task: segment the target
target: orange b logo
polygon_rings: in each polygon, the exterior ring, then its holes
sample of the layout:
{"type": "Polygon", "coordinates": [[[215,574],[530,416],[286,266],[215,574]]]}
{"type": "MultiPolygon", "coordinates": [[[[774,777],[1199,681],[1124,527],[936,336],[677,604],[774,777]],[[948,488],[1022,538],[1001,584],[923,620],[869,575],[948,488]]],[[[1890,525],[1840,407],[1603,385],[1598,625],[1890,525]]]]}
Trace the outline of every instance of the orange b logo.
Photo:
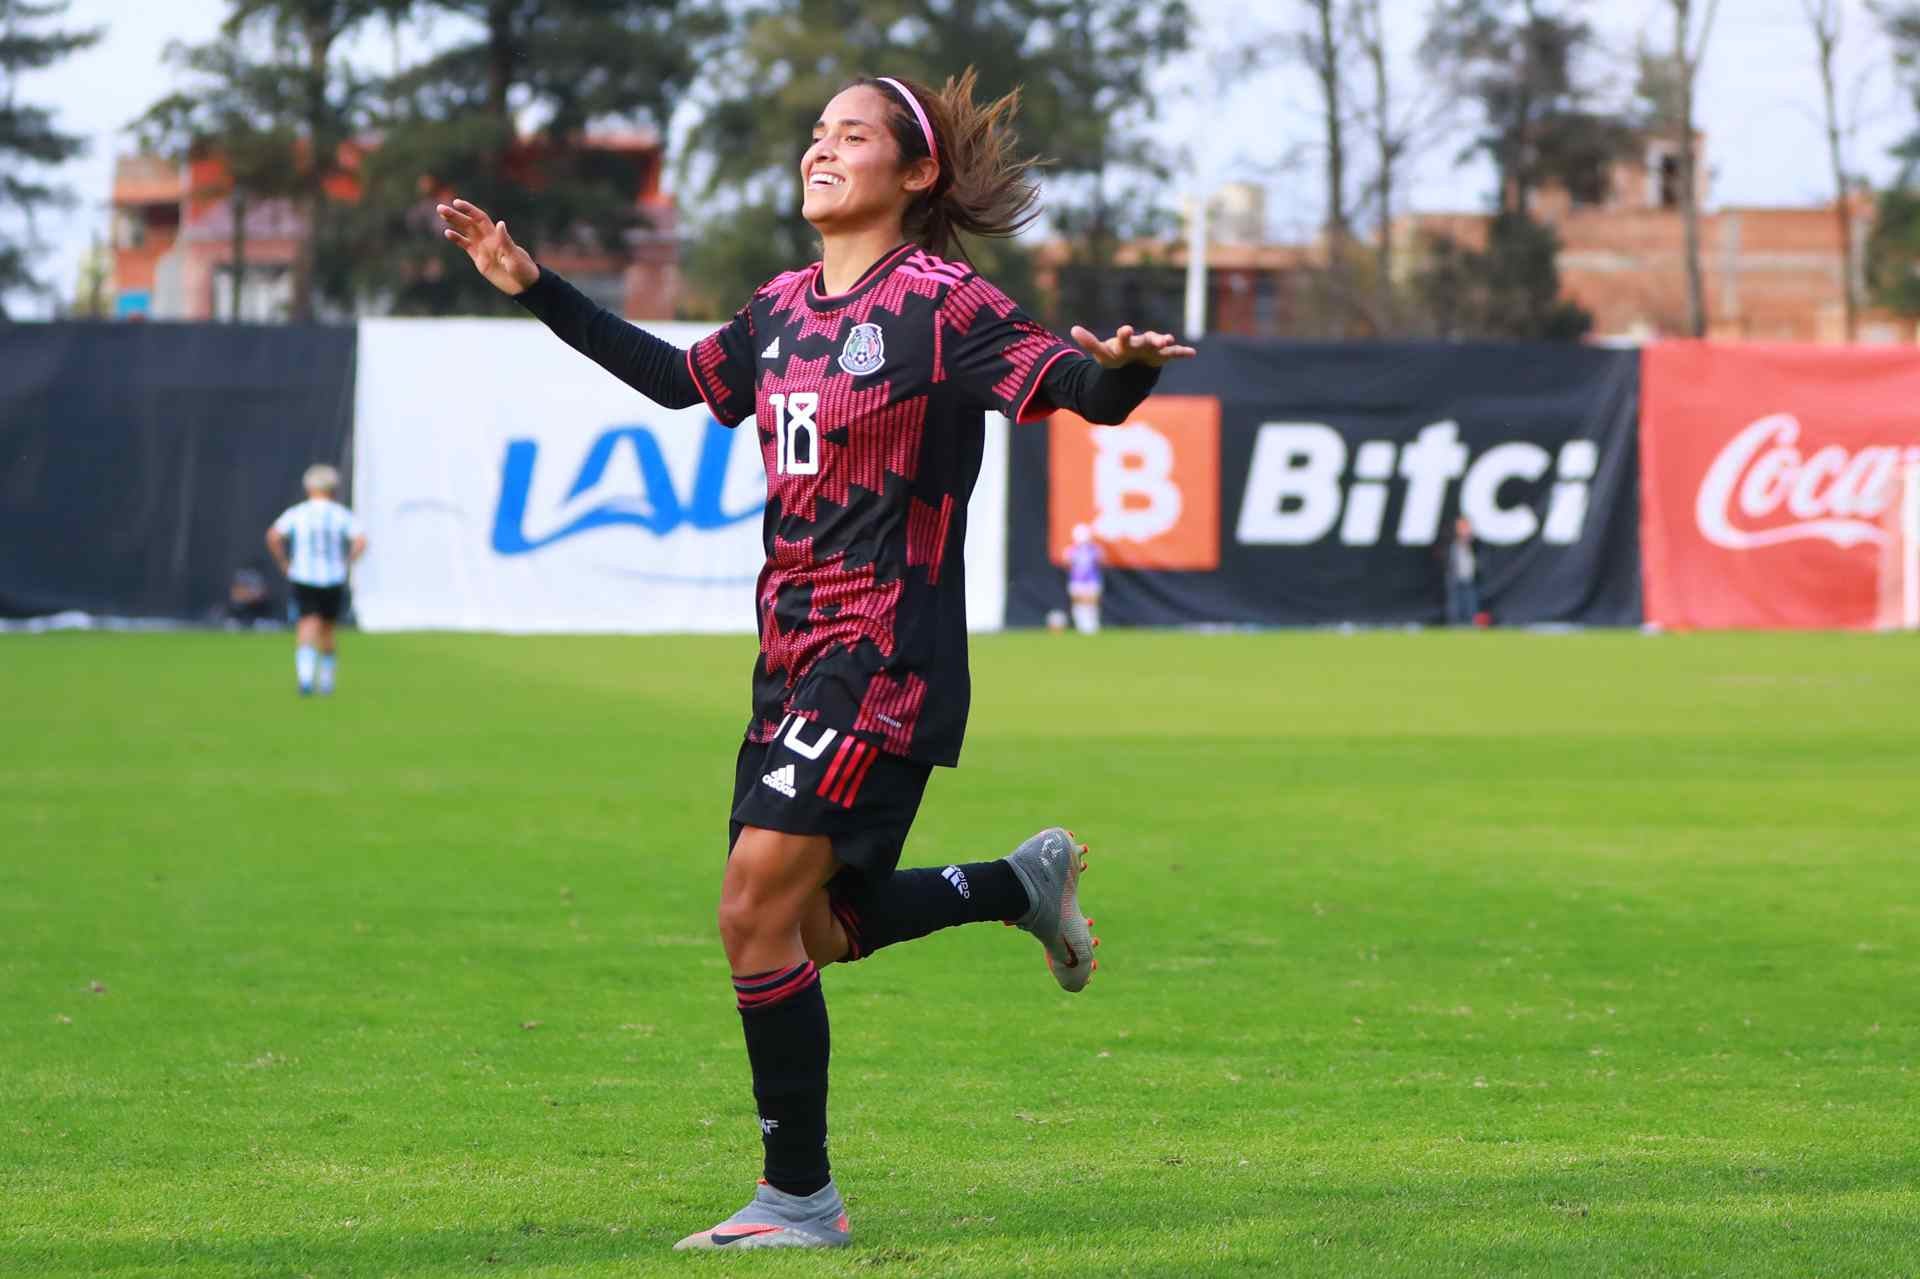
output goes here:
{"type": "Polygon", "coordinates": [[[1109,564],[1115,568],[1212,570],[1219,564],[1219,401],[1208,396],[1151,396],[1122,425],[1099,426],[1063,410],[1050,417],[1049,459],[1050,473],[1049,552],[1053,562],[1062,563],[1075,524],[1087,523],[1105,548],[1109,564]]]}

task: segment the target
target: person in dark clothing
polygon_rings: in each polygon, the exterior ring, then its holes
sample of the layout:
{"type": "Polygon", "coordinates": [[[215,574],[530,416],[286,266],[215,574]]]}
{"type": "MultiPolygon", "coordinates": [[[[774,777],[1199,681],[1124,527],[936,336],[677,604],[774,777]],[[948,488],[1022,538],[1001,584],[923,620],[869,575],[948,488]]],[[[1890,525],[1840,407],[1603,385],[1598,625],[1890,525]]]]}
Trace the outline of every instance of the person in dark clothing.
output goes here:
{"type": "Polygon", "coordinates": [[[1061,825],[1042,830],[1005,858],[901,871],[896,863],[933,767],[957,764],[970,700],[962,554],[969,498],[981,464],[987,410],[1029,423],[1063,407],[1095,422],[1118,423],[1149,394],[1164,363],[1195,354],[1169,335],[1122,327],[1108,340],[1076,326],[1068,343],[1036,323],[957,254],[960,234],[1010,236],[1037,216],[1037,190],[1009,132],[1018,94],[978,105],[971,71],[937,89],[888,76],[856,79],[825,105],[800,163],[803,213],[822,238],[821,260],[769,279],[724,327],[684,352],[599,308],[515,243],[504,224],[462,199],[438,207],[446,232],[484,276],[603,368],[667,408],[704,404],[728,427],[753,418],[768,481],[752,711],[738,752],[718,921],[746,1040],[765,1155],[763,1184],[740,1212],[679,1242],[679,1248],[830,1247],[848,1242],[849,1225],[825,1150],[829,1028],[818,970],[955,924],[1012,921],[1039,939],[1057,983],[1078,992],[1093,973],[1093,939],[1077,893],[1086,847],[1061,825]]]}
{"type": "Polygon", "coordinates": [[[1471,626],[1477,623],[1480,607],[1477,579],[1477,558],[1473,543],[1472,528],[1469,519],[1462,517],[1455,521],[1453,537],[1445,554],[1446,617],[1449,626],[1471,626]]]}
{"type": "Polygon", "coordinates": [[[265,577],[254,568],[242,568],[236,571],[230,583],[227,600],[218,615],[230,629],[250,628],[270,624],[276,619],[265,577]]]}

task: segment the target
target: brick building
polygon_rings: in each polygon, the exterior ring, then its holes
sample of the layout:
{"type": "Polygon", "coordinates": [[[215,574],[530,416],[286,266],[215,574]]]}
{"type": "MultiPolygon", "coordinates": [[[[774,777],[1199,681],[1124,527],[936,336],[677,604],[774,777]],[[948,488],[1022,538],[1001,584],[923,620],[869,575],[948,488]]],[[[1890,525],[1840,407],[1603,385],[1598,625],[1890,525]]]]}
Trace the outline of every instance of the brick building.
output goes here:
{"type": "MultiPolygon", "coordinates": [[[[118,160],[112,196],[112,312],[121,319],[222,320],[232,318],[231,272],[234,259],[234,207],[224,164],[217,155],[201,156],[184,165],[147,154],[118,160]]],[[[661,189],[662,147],[656,134],[638,132],[590,137],[586,145],[626,157],[635,169],[639,194],[635,205],[648,219],[645,229],[629,232],[625,254],[594,253],[563,247],[543,248],[543,257],[603,304],[635,319],[672,319],[680,289],[674,200],[661,189]]],[[[288,200],[265,200],[245,207],[243,230],[245,268],[239,318],[258,322],[285,319],[291,299],[291,266],[306,229],[295,206],[288,200]]],[[[360,152],[350,143],[329,193],[335,200],[352,201],[360,189],[352,177],[360,152]]],[[[539,149],[529,143],[516,159],[537,174],[539,149]]]]}
{"type": "MultiPolygon", "coordinates": [[[[1854,297],[1864,297],[1860,265],[1875,213],[1871,197],[1863,192],[1849,196],[1844,217],[1836,204],[1808,207],[1707,207],[1704,159],[1699,165],[1701,259],[1709,336],[1719,340],[1835,342],[1844,341],[1843,225],[1855,248],[1854,297]]],[[[1533,215],[1557,229],[1562,245],[1558,261],[1563,293],[1593,313],[1595,338],[1642,340],[1687,333],[1687,290],[1677,151],[1672,144],[1655,139],[1638,156],[1615,166],[1602,200],[1575,202],[1564,189],[1546,189],[1534,200],[1533,215]]],[[[1475,213],[1412,213],[1393,221],[1400,270],[1417,270],[1424,245],[1440,234],[1475,250],[1484,247],[1489,216],[1475,213]]],[[[1856,340],[1881,343],[1914,340],[1913,321],[1862,307],[1856,340]]]]}
{"type": "MultiPolygon", "coordinates": [[[[1251,183],[1228,184],[1209,201],[1206,303],[1209,332],[1248,336],[1287,336],[1299,331],[1302,285],[1318,260],[1316,247],[1267,241],[1264,191],[1251,183]]],[[[1093,273],[1093,268],[1079,264],[1069,243],[1056,239],[1042,244],[1035,252],[1035,282],[1042,290],[1064,298],[1091,298],[1098,314],[1062,316],[1062,321],[1107,328],[1119,323],[1177,332],[1183,327],[1187,242],[1184,236],[1176,240],[1134,240],[1117,245],[1111,267],[1096,287],[1073,288],[1075,272],[1093,273]]]]}
{"type": "MultiPolygon", "coordinates": [[[[1843,233],[1855,244],[1854,297],[1864,298],[1861,265],[1874,214],[1872,197],[1862,191],[1848,197],[1844,220],[1836,204],[1802,207],[1707,206],[1705,163],[1698,165],[1702,268],[1710,337],[1725,341],[1844,342],[1843,233]]],[[[1581,203],[1560,187],[1537,193],[1532,213],[1555,228],[1563,243],[1558,263],[1564,294],[1594,313],[1594,338],[1638,342],[1687,332],[1686,275],[1676,147],[1658,138],[1612,170],[1601,199],[1581,203]]],[[[1226,187],[1210,206],[1207,295],[1209,332],[1256,336],[1297,336],[1306,331],[1316,267],[1325,261],[1324,245],[1268,242],[1258,188],[1226,187]]],[[[1185,239],[1124,243],[1116,254],[1111,311],[1138,324],[1179,328],[1186,255],[1185,239]]],[[[1490,215],[1479,212],[1409,213],[1393,220],[1395,275],[1403,280],[1418,270],[1434,237],[1444,235],[1470,249],[1484,248],[1490,215]]],[[[1855,340],[1881,344],[1916,341],[1915,321],[1861,304],[1855,340]]],[[[1037,253],[1038,282],[1056,289],[1073,268],[1068,246],[1055,240],[1037,253]]]]}

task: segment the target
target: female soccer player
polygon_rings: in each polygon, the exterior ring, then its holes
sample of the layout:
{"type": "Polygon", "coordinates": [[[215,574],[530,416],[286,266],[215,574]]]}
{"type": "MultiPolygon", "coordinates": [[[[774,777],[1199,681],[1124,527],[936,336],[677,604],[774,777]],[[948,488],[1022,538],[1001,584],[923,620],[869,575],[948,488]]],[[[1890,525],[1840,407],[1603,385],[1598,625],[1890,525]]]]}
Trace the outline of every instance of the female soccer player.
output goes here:
{"type": "Polygon", "coordinates": [[[339,471],[328,464],[309,466],[302,477],[307,500],[284,511],[269,528],[264,539],[276,563],[290,581],[298,613],[296,672],[300,696],[331,695],[335,689],[336,625],[342,611],[350,569],[367,550],[367,540],[359,520],[350,509],[333,500],[340,483],[339,471]]]}
{"type": "Polygon", "coordinates": [[[726,326],[684,352],[604,311],[531,257],[484,211],[460,199],[439,207],[447,238],[465,249],[477,269],[577,349],[656,402],[673,409],[702,403],[728,427],[754,416],[768,482],[752,716],[739,749],[718,921],[743,1024],[764,1146],[764,1178],[751,1202],[724,1222],[683,1239],[678,1248],[829,1247],[849,1241],[848,1221],[825,1152],[829,1029],[817,968],[960,923],[1009,920],[1039,938],[1058,984],[1077,992],[1091,975],[1093,941],[1076,894],[1085,851],[1064,828],[1044,829],[1003,860],[895,871],[932,766],[957,764],[969,701],[962,552],[968,500],[982,460],[984,410],[1031,422],[1062,406],[1096,422],[1119,423],[1148,394],[1165,362],[1195,354],[1168,335],[1122,328],[1105,342],[1076,326],[1077,350],[1033,322],[967,264],[950,261],[960,233],[1008,237],[1035,218],[1037,194],[1009,130],[1018,94],[979,106],[971,71],[938,90],[888,77],[857,79],[827,103],[800,163],[804,216],[821,235],[821,260],[767,281],[726,326]]]}

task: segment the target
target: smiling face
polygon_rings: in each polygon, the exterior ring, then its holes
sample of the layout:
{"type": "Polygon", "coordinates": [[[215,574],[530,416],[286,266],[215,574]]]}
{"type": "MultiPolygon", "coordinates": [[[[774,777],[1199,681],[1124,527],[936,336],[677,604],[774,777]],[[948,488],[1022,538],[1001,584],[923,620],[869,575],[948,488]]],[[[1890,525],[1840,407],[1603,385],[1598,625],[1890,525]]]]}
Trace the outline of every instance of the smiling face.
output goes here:
{"type": "Polygon", "coordinates": [[[813,142],[802,157],[803,217],[824,235],[862,230],[889,222],[898,225],[914,195],[932,186],[938,171],[932,160],[923,157],[903,167],[901,151],[887,123],[893,109],[882,90],[858,84],[833,97],[813,129],[813,142]]]}

